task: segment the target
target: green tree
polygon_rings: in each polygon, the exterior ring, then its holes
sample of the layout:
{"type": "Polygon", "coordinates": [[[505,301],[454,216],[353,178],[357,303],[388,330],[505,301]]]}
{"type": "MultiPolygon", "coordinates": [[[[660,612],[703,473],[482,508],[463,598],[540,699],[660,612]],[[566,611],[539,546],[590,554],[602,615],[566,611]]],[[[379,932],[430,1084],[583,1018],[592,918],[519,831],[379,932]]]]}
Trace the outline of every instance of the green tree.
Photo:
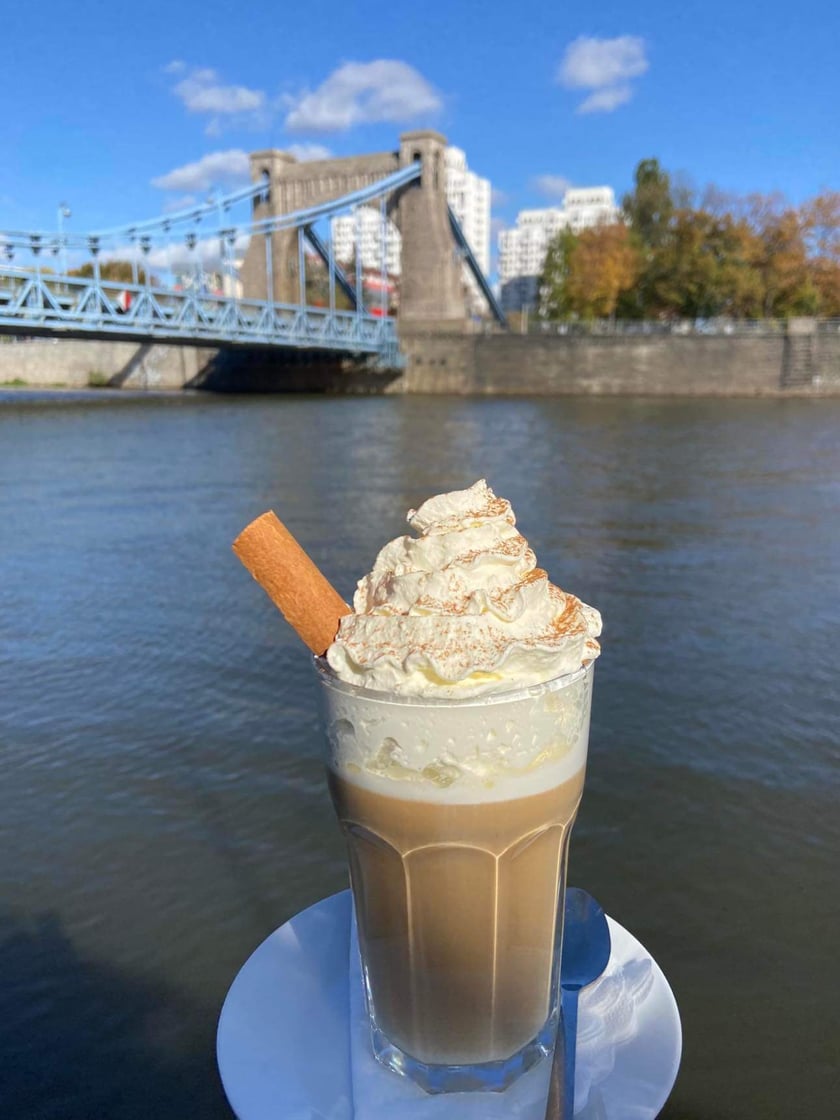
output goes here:
{"type": "Polygon", "coordinates": [[[622,200],[623,212],[640,252],[640,265],[638,278],[633,290],[622,295],[619,305],[621,314],[633,318],[645,317],[657,313],[655,291],[662,281],[663,264],[658,255],[669,239],[675,207],[675,203],[670,176],[661,168],[658,159],[651,158],[640,161],[634,173],[634,188],[622,200]]]}
{"type": "Polygon", "coordinates": [[[661,317],[703,318],[724,315],[757,315],[761,307],[761,284],[753,262],[757,244],[748,227],[727,214],[715,214],[700,208],[680,208],[674,212],[668,237],[653,254],[653,266],[649,271],[648,310],[661,317]]]}
{"type": "Polygon", "coordinates": [[[632,287],[638,276],[641,258],[637,242],[623,223],[601,225],[587,229],[576,235],[569,229],[562,230],[550,244],[540,280],[540,313],[544,318],[555,319],[577,318],[587,320],[614,316],[620,300],[632,287]]]}
{"type": "Polygon", "coordinates": [[[568,287],[570,261],[578,239],[571,229],[566,228],[560,231],[549,244],[542,272],[538,282],[539,313],[543,318],[556,320],[568,318],[571,313],[571,305],[568,287]]]}
{"type": "Polygon", "coordinates": [[[736,318],[783,317],[818,314],[840,317],[840,191],[825,191],[796,209],[779,194],[730,197],[711,185],[701,193],[678,185],[655,159],[645,159],[636,167],[633,190],[622,199],[626,224],[586,230],[577,236],[566,230],[550,245],[541,279],[541,314],[553,318],[619,315],[623,317],[698,318],[725,316],[736,318]]]}
{"type": "Polygon", "coordinates": [[[722,247],[718,268],[718,284],[723,298],[719,312],[735,318],[761,318],[763,303],[763,290],[761,277],[754,264],[760,243],[746,221],[731,214],[724,214],[720,220],[720,236],[722,247]]]}
{"type": "Polygon", "coordinates": [[[623,197],[622,205],[625,217],[645,248],[656,249],[667,239],[675,206],[670,177],[660,166],[658,159],[645,159],[638,164],[635,172],[633,191],[623,197]]]}
{"type": "Polygon", "coordinates": [[[806,237],[806,224],[801,213],[787,205],[781,196],[751,195],[747,201],[748,220],[758,240],[755,266],[761,278],[763,293],[762,314],[766,317],[784,317],[813,314],[819,312],[820,294],[814,283],[809,265],[806,237]]]}

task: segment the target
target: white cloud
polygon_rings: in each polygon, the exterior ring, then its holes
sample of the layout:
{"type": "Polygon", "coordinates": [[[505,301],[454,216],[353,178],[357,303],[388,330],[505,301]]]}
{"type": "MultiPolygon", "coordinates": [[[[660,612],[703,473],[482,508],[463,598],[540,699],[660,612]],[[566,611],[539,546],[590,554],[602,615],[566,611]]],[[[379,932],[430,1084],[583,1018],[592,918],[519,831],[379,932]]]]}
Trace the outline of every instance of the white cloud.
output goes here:
{"type": "MultiPolygon", "coordinates": [[[[136,243],[117,246],[102,253],[102,260],[136,260],[143,268],[147,267],[152,271],[191,271],[198,262],[203,269],[218,268],[222,261],[222,255],[218,236],[199,239],[191,250],[182,239],[175,239],[167,244],[155,246],[145,255],[136,243]]],[[[233,255],[240,258],[247,249],[250,238],[249,233],[243,232],[237,235],[233,248],[233,255]]]]}
{"type": "Polygon", "coordinates": [[[491,187],[491,206],[505,206],[510,200],[509,195],[503,190],[496,187],[491,187]]]}
{"type": "Polygon", "coordinates": [[[265,126],[270,119],[271,112],[265,92],[244,86],[224,83],[215,69],[188,66],[180,60],[173,60],[162,69],[164,73],[178,79],[171,90],[190,113],[208,117],[205,131],[207,135],[216,136],[226,127],[260,128],[265,126]]]}
{"type": "Polygon", "coordinates": [[[561,202],[566,192],[572,185],[571,181],[563,176],[551,174],[545,174],[536,177],[534,180],[534,185],[538,192],[549,199],[561,202]]]}
{"type": "Polygon", "coordinates": [[[609,112],[629,101],[632,96],[632,90],[630,86],[622,85],[620,86],[610,87],[595,91],[580,104],[576,111],[580,114],[585,114],[593,112],[609,112]]]}
{"type": "Polygon", "coordinates": [[[634,36],[621,36],[613,39],[603,39],[579,37],[567,48],[559,70],[559,80],[569,88],[596,88],[614,85],[645,73],[648,68],[644,40],[634,36]]]}
{"type": "Polygon", "coordinates": [[[198,68],[193,70],[174,87],[174,92],[183,102],[188,111],[198,113],[226,114],[238,114],[262,109],[265,105],[266,99],[264,92],[242,86],[222,84],[216,71],[209,68],[198,68]]]}
{"type": "Polygon", "coordinates": [[[348,62],[336,69],[318,88],[287,99],[289,108],[284,125],[291,131],[329,132],[346,130],[355,125],[384,122],[400,123],[437,113],[443,107],[440,93],[416,70],[404,61],[381,59],[366,63],[348,62]]]}
{"type": "Polygon", "coordinates": [[[209,153],[197,161],[182,166],[152,180],[151,185],[160,189],[187,192],[203,192],[215,185],[236,186],[247,183],[249,179],[249,158],[247,153],[239,148],[209,153]]]}
{"type": "Polygon", "coordinates": [[[329,148],[316,143],[294,143],[284,147],[284,150],[295,156],[299,161],[309,161],[329,159],[332,154],[329,148]]]}
{"type": "Polygon", "coordinates": [[[636,36],[625,35],[610,39],[581,36],[567,47],[557,73],[557,81],[567,88],[593,91],[577,108],[578,113],[610,112],[631,99],[633,91],[629,81],[646,73],[649,67],[644,39],[636,36]]]}
{"type": "MultiPolygon", "coordinates": [[[[211,269],[219,266],[222,258],[218,236],[199,240],[194,249],[190,249],[182,242],[174,242],[168,245],[153,248],[148,255],[148,264],[151,269],[178,271],[190,271],[195,265],[197,259],[203,269],[211,269]]],[[[240,256],[246,251],[249,241],[248,234],[238,234],[233,249],[234,256],[240,256]]]]}

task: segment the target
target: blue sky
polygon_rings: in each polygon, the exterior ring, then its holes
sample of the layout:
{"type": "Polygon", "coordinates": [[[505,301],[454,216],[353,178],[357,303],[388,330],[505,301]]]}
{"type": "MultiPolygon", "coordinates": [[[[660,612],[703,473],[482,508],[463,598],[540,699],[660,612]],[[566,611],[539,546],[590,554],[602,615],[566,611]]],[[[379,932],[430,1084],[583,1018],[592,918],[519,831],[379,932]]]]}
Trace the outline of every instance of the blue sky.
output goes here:
{"type": "Polygon", "coordinates": [[[190,197],[205,198],[212,182],[230,188],[243,181],[244,152],[268,146],[341,155],[395,148],[401,129],[434,126],[466,151],[470,166],[493,182],[495,224],[510,224],[520,208],[552,204],[563,185],[608,184],[623,193],[639,159],[656,155],[665,167],[701,187],[711,181],[728,192],[781,191],[797,202],[825,188],[840,189],[840,6],[834,0],[651,2],[636,6],[603,0],[599,5],[444,3],[233,3],[222,0],[148,0],[144,4],[6,0],[0,22],[3,61],[0,91],[0,228],[55,228],[58,202],[69,203],[73,232],[152,217],[190,197]]]}

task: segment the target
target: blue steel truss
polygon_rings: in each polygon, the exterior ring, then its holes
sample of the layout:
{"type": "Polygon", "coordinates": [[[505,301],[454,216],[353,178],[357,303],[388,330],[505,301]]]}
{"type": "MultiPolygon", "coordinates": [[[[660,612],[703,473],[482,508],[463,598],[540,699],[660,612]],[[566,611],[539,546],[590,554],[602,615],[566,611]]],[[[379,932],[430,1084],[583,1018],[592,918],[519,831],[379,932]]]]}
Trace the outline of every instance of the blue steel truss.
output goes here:
{"type": "MultiPolygon", "coordinates": [[[[13,292],[0,287],[0,323],[9,333],[123,339],[151,339],[188,344],[270,347],[275,346],[373,355],[384,368],[398,368],[400,359],[395,320],[366,313],[361,305],[354,311],[237,299],[194,292],[178,292],[147,286],[41,275],[25,278],[13,292]]],[[[0,268],[0,286],[4,275],[0,268]]]]}
{"type": "Polygon", "coordinates": [[[326,245],[315,230],[315,224],[380,199],[384,238],[386,223],[385,198],[420,177],[420,164],[413,164],[356,192],[310,208],[237,227],[226,220],[233,206],[265,195],[269,185],[264,182],[193,208],[146,221],[80,235],[24,231],[0,232],[0,330],[8,333],[78,337],[142,339],[209,345],[239,345],[324,350],[372,356],[380,366],[391,368],[401,365],[395,321],[380,306],[378,315],[358,298],[362,287],[358,252],[355,288],[333,259],[331,238],[326,245]],[[235,241],[244,236],[266,238],[268,276],[271,272],[271,234],[278,230],[297,230],[300,262],[300,301],[295,304],[242,299],[232,295],[207,294],[197,288],[179,292],[151,283],[148,263],[154,248],[180,235],[190,251],[198,251],[198,222],[216,217],[221,261],[232,261],[235,241]],[[306,304],[304,242],[311,244],[328,267],[329,307],[313,307],[306,304]],[[132,283],[101,278],[101,258],[111,247],[130,246],[133,271],[132,283]],[[85,251],[93,261],[91,278],[67,276],[67,253],[85,251]],[[354,310],[344,312],[335,307],[335,284],[353,297],[354,310]],[[64,257],[64,267],[55,272],[44,267],[43,259],[64,257]],[[32,259],[29,268],[12,267],[12,259],[23,252],[32,259]],[[140,282],[141,261],[146,283],[140,282]]]}

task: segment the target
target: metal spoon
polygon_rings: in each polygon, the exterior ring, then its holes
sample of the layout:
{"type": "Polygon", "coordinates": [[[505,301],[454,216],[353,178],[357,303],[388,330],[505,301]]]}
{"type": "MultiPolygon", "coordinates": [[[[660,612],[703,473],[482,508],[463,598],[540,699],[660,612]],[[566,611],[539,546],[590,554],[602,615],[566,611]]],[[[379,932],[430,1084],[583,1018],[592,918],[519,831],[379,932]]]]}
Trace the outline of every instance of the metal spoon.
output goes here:
{"type": "Polygon", "coordinates": [[[564,1040],[557,1038],[554,1049],[546,1114],[546,1120],[573,1120],[578,1000],[580,990],[598,978],[606,967],[610,956],[611,942],[608,924],[603,909],[586,891],[569,887],[566,891],[564,937],[561,961],[561,979],[564,1040]]]}

